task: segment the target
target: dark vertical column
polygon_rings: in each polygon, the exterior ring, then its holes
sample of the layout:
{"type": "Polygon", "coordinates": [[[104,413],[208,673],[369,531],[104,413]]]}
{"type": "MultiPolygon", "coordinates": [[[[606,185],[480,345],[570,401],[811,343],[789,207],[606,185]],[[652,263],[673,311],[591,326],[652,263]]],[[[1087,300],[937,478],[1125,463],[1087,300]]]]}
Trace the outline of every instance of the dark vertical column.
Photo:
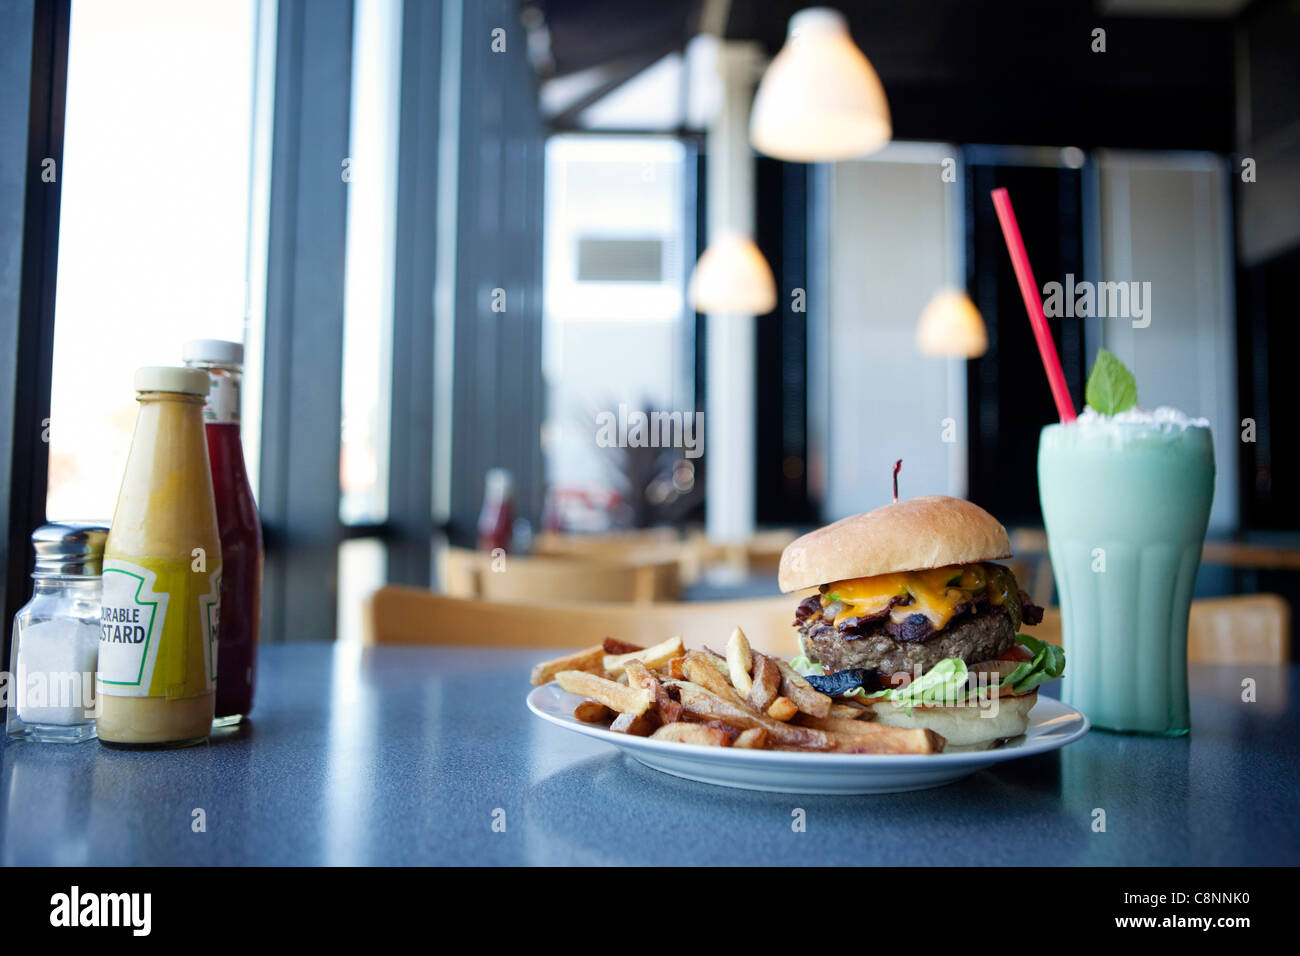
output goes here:
{"type": "Polygon", "coordinates": [[[807,485],[807,327],[808,289],[807,246],[810,166],[759,157],[755,169],[758,200],[756,208],[756,238],[776,277],[778,297],[775,312],[756,318],[756,399],[755,434],[756,514],[758,524],[800,524],[813,520],[807,485]]]}
{"type": "Polygon", "coordinates": [[[527,59],[526,37],[515,4],[502,0],[446,0],[458,6],[461,22],[458,117],[454,292],[449,532],[454,541],[471,541],[488,468],[507,467],[515,476],[520,514],[535,521],[540,509],[542,477],[540,443],[543,397],[541,377],[541,265],[542,137],[533,72],[527,59]]]}
{"type": "Polygon", "coordinates": [[[543,287],[544,235],[545,137],[537,107],[537,78],[532,66],[521,49],[512,63],[514,93],[511,97],[511,121],[514,136],[503,189],[508,190],[510,182],[516,178],[525,184],[517,206],[508,206],[507,226],[518,265],[518,282],[525,326],[513,340],[518,344],[515,359],[521,385],[520,403],[530,413],[519,423],[518,458],[516,465],[523,480],[519,501],[521,514],[533,522],[534,531],[539,526],[544,497],[545,467],[541,443],[541,428],[545,413],[546,390],[542,372],[544,310],[543,287]]]}
{"type": "MultiPolygon", "coordinates": [[[[683,150],[681,197],[683,205],[683,239],[678,254],[685,292],[697,260],[702,251],[698,249],[698,230],[701,225],[703,198],[698,191],[697,177],[703,182],[701,151],[696,138],[684,136],[680,139],[683,150]]],[[[680,385],[684,390],[674,403],[684,411],[696,411],[697,384],[695,377],[697,358],[697,313],[684,301],[679,342],[682,350],[683,366],[680,385]]],[[[703,339],[702,326],[699,331],[701,344],[703,339]]]]}
{"type": "Polygon", "coordinates": [[[342,174],[349,139],[353,16],[352,0],[279,0],[269,232],[260,504],[267,537],[262,633],[270,640],[320,640],[335,637],[337,574],[343,308],[347,196],[342,174]]]}
{"type": "Polygon", "coordinates": [[[5,551],[0,556],[0,598],[4,611],[4,661],[8,661],[9,621],[29,595],[30,532],[44,520],[48,469],[48,446],[45,436],[50,400],[70,6],[68,0],[0,0],[0,175],[0,536],[5,551]]]}
{"type": "MultiPolygon", "coordinates": [[[[989,346],[985,355],[968,363],[969,497],[1008,524],[1042,524],[1037,487],[1037,446],[1040,429],[1058,418],[990,195],[992,189],[1003,185],[1009,189],[1039,285],[1084,275],[1083,198],[1081,174],[1076,169],[1000,164],[996,156],[983,157],[972,147],[967,149],[966,264],[968,292],[987,323],[989,346]]],[[[1082,409],[1085,368],[1085,318],[1049,319],[1075,409],[1082,409]]]]}
{"type": "Polygon", "coordinates": [[[433,531],[433,464],[434,286],[436,271],[438,149],[442,5],[438,0],[406,0],[403,11],[400,114],[395,259],[389,490],[389,518],[388,581],[427,588],[431,582],[431,535],[433,531]]]}
{"type": "Polygon", "coordinates": [[[809,165],[806,185],[808,197],[805,216],[807,301],[804,328],[806,365],[805,378],[805,444],[806,448],[804,486],[808,501],[811,520],[815,523],[823,517],[822,508],[827,492],[832,403],[829,388],[829,324],[830,278],[829,273],[830,215],[834,199],[830,164],[820,163],[809,165]]]}
{"type": "MultiPolygon", "coordinates": [[[[683,255],[689,258],[685,265],[685,274],[689,277],[706,248],[708,232],[707,211],[707,154],[699,141],[688,143],[684,166],[685,174],[683,193],[687,206],[688,223],[691,228],[690,241],[684,244],[683,255]]],[[[692,411],[704,413],[707,407],[707,371],[708,367],[706,314],[692,311],[688,313],[684,325],[684,333],[687,344],[686,354],[692,357],[691,376],[693,400],[692,411]]],[[[707,444],[702,461],[707,469],[707,444]]],[[[698,482],[703,476],[697,475],[698,482]]]]}

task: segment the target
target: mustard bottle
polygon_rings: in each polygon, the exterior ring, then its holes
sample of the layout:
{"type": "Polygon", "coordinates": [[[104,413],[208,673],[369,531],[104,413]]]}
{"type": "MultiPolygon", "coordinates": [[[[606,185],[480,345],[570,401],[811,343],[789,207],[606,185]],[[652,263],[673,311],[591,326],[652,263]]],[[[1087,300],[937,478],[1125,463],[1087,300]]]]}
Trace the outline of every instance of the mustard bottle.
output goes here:
{"type": "Polygon", "coordinates": [[[221,550],[202,412],[209,385],[207,372],[197,369],[150,367],[138,369],[134,382],[140,407],[122,484],[105,548],[103,567],[103,607],[98,664],[99,712],[97,726],[100,743],[127,748],[177,747],[203,742],[209,735],[214,714],[221,568],[221,550]]]}

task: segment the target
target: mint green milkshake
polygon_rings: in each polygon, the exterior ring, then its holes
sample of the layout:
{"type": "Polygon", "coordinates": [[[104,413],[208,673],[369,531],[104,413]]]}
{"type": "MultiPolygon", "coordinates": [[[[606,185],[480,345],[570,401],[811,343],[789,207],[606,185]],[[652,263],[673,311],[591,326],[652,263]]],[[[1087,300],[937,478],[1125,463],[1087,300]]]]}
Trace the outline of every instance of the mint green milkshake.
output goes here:
{"type": "Polygon", "coordinates": [[[1149,412],[1133,408],[1110,417],[1088,409],[1074,423],[1048,426],[1041,433],[1038,460],[1040,498],[1061,609],[1064,647],[1069,664],[1063,679],[1062,699],[1085,713],[1096,727],[1115,731],[1168,736],[1186,735],[1190,728],[1187,682],[1187,629],[1190,603],[1212,501],[1215,470],[1210,428],[1205,420],[1190,420],[1174,409],[1162,408],[1149,412]]]}

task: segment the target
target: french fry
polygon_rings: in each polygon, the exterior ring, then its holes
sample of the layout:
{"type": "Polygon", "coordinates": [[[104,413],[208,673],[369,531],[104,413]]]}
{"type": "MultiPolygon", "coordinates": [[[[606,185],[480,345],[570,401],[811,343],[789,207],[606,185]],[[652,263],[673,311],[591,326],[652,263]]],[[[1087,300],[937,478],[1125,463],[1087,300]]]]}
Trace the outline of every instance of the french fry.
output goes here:
{"type": "Polygon", "coordinates": [[[629,686],[648,690],[654,695],[655,705],[664,723],[672,723],[680,719],[682,712],[681,704],[670,697],[659,678],[639,660],[630,660],[624,667],[629,686]]]}
{"type": "Polygon", "coordinates": [[[706,646],[700,652],[713,664],[720,674],[730,679],[730,672],[726,657],[706,646]]]}
{"type": "Polygon", "coordinates": [[[851,719],[858,719],[868,713],[868,709],[864,707],[852,704],[837,701],[832,703],[828,716],[831,717],[851,719]]]}
{"type": "Polygon", "coordinates": [[[766,711],[768,716],[778,721],[790,721],[799,711],[798,706],[789,698],[779,695],[769,706],[766,711]]]}
{"type": "Polygon", "coordinates": [[[576,719],[589,723],[607,723],[614,718],[614,712],[605,705],[591,700],[584,700],[576,706],[573,715],[576,719]]]}
{"type": "Polygon", "coordinates": [[[611,676],[616,676],[622,672],[628,660],[639,659],[649,668],[655,668],[665,665],[671,658],[682,656],[685,652],[681,637],[677,636],[654,646],[619,655],[605,655],[603,659],[604,670],[611,676]]]}
{"type": "Polygon", "coordinates": [[[771,740],[783,745],[828,751],[835,743],[834,739],[825,732],[781,722],[755,712],[743,704],[736,704],[711,692],[707,688],[689,681],[676,681],[672,684],[678,689],[683,707],[687,712],[706,719],[719,719],[743,729],[760,728],[766,730],[771,740]]]}
{"type": "Polygon", "coordinates": [[[793,721],[799,725],[837,733],[857,734],[863,736],[880,736],[884,732],[896,729],[868,720],[861,720],[832,716],[818,718],[803,714],[799,714],[793,721]]]}
{"type": "Polygon", "coordinates": [[[832,752],[869,754],[932,754],[942,752],[946,742],[943,737],[928,729],[916,728],[889,728],[901,732],[901,735],[891,735],[887,737],[875,738],[857,734],[842,733],[832,733],[832,752]]]}
{"type": "Polygon", "coordinates": [[[643,662],[638,659],[632,659],[625,664],[624,673],[629,686],[641,688],[653,691],[658,681],[654,674],[649,670],[643,662]]]}
{"type": "Polygon", "coordinates": [[[636,716],[626,713],[620,714],[611,724],[609,729],[615,732],[638,736],[649,736],[659,726],[659,722],[652,712],[648,712],[636,716]]]}
{"type": "Polygon", "coordinates": [[[741,629],[735,628],[727,643],[725,657],[708,648],[687,652],[679,636],[645,649],[610,637],[600,645],[537,664],[529,677],[534,686],[554,680],[566,691],[584,698],[572,711],[576,720],[606,725],[613,731],[679,742],[739,748],[872,754],[928,754],[942,751],[947,741],[940,735],[927,729],[893,727],[873,721],[875,700],[846,697],[833,699],[817,690],[784,661],[753,651],[741,629]]]}
{"type": "Polygon", "coordinates": [[[642,688],[634,688],[582,671],[566,670],[556,674],[555,679],[565,691],[600,703],[621,714],[642,715],[655,702],[653,693],[642,688]]]}
{"type": "Polygon", "coordinates": [[[728,640],[726,656],[730,680],[737,691],[743,696],[747,696],[752,688],[753,682],[750,672],[753,666],[752,652],[748,641],[741,629],[736,627],[728,640]]]}
{"type": "Polygon", "coordinates": [[[760,712],[766,712],[768,708],[779,695],[781,679],[781,672],[772,659],[760,653],[753,652],[752,686],[748,694],[747,700],[751,707],[760,712]]]}
{"type": "Polygon", "coordinates": [[[643,646],[624,641],[610,637],[606,637],[603,641],[603,647],[606,654],[615,655],[620,655],[634,652],[644,650],[643,646]]]}
{"type": "Polygon", "coordinates": [[[530,683],[534,686],[541,686],[550,682],[561,671],[573,670],[599,674],[604,673],[604,648],[600,645],[539,663],[533,667],[530,676],[530,683]]]}
{"type": "Polygon", "coordinates": [[[741,733],[740,729],[721,720],[714,720],[706,722],[703,726],[715,728],[721,731],[726,735],[727,745],[732,745],[741,733]]]}
{"type": "Polygon", "coordinates": [[[663,740],[707,746],[726,746],[731,742],[728,736],[721,728],[697,723],[673,722],[661,726],[650,735],[651,739],[663,740]]]}
{"type": "Polygon", "coordinates": [[[864,720],[835,717],[825,717],[819,718],[801,714],[796,719],[798,725],[825,731],[832,736],[834,743],[833,750],[840,752],[874,753],[924,754],[941,752],[945,743],[944,738],[930,730],[921,728],[899,728],[864,720]]]}
{"type": "Polygon", "coordinates": [[[819,692],[784,661],[777,659],[775,662],[780,670],[782,677],[780,693],[794,702],[799,710],[814,717],[824,717],[828,715],[832,701],[830,697],[819,692]]]}
{"type": "Polygon", "coordinates": [[[746,703],[744,699],[730,683],[724,673],[719,671],[705,652],[691,651],[686,654],[683,664],[686,679],[705,688],[712,693],[737,706],[745,707],[746,703]]]}

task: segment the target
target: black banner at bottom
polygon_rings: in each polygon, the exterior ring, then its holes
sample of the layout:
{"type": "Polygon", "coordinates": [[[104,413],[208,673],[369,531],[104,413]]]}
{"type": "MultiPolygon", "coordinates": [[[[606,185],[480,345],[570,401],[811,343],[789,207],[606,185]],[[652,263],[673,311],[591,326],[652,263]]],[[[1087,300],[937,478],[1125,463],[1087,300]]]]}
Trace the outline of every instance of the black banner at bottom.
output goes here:
{"type": "Polygon", "coordinates": [[[533,934],[568,922],[586,932],[619,926],[624,915],[648,926],[669,926],[692,913],[722,917],[734,905],[736,916],[765,912],[776,922],[825,934],[825,913],[838,911],[860,928],[864,922],[893,935],[868,915],[885,901],[902,938],[947,919],[969,926],[970,918],[1008,919],[1028,929],[1052,925],[1060,938],[1089,939],[1112,935],[1171,933],[1180,940],[1192,933],[1227,943],[1241,932],[1286,926],[1282,902],[1291,874],[1270,869],[1038,868],[877,868],[854,874],[775,867],[746,874],[730,869],[710,874],[692,866],[673,876],[663,873],[547,876],[534,870],[459,869],[454,873],[413,868],[81,869],[9,869],[4,925],[11,938],[48,934],[129,942],[151,940],[223,942],[246,940],[250,927],[273,925],[299,943],[338,943],[382,930],[427,925],[430,919],[490,927],[496,940],[516,929],[533,934]],[[826,909],[809,902],[830,891],[844,896],[826,909]],[[972,892],[981,901],[961,904],[972,892]]]}

